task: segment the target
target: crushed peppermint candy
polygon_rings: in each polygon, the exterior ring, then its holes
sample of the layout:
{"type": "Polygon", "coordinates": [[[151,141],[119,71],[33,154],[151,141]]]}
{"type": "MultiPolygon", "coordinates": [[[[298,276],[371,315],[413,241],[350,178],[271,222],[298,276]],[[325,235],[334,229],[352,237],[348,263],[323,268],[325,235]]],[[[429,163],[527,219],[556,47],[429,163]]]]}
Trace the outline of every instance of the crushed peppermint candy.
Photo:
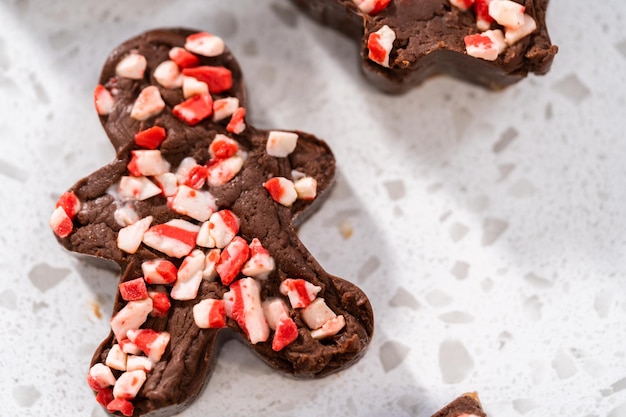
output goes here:
{"type": "Polygon", "coordinates": [[[475,14],[477,29],[481,32],[464,36],[467,55],[489,61],[494,61],[510,46],[534,32],[538,28],[535,19],[525,12],[527,8],[523,5],[511,0],[450,0],[451,4],[463,11],[467,11],[472,7],[475,14]],[[491,29],[494,23],[500,27],[491,29]]]}
{"type": "Polygon", "coordinates": [[[393,44],[396,38],[396,34],[388,25],[384,25],[379,29],[368,36],[367,47],[369,51],[368,58],[381,66],[389,68],[389,64],[390,54],[393,48],[393,44]]]}
{"type": "Polygon", "coordinates": [[[358,7],[361,12],[371,15],[375,15],[379,13],[386,8],[389,4],[391,0],[353,0],[354,4],[358,7]]]}

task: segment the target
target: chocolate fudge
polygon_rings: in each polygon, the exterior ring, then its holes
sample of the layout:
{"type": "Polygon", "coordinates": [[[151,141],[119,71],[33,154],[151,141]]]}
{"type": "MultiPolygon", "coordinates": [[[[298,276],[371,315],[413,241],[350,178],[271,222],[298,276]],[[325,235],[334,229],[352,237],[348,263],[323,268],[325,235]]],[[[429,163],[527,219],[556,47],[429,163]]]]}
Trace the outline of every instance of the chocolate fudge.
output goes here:
{"type": "Polygon", "coordinates": [[[530,73],[542,75],[549,71],[558,48],[551,43],[546,24],[546,12],[548,0],[323,0],[292,0],[303,10],[322,23],[339,30],[356,39],[360,45],[363,71],[369,82],[387,93],[401,93],[437,74],[446,74],[494,90],[502,89],[523,79],[530,73]]]}
{"type": "Polygon", "coordinates": [[[148,31],[121,44],[107,58],[93,97],[100,121],[117,152],[115,161],[79,181],[60,197],[49,223],[61,245],[74,253],[115,262],[122,270],[111,322],[111,331],[95,353],[86,379],[99,401],[111,414],[132,416],[167,416],[179,412],[202,391],[214,366],[221,341],[235,337],[245,343],[272,368],[286,375],[305,378],[322,377],[351,365],[363,355],[373,334],[373,310],[363,290],[345,280],[328,274],[300,242],[294,228],[323,201],[335,178],[335,159],[326,142],[302,131],[259,130],[247,123],[245,86],[241,68],[220,37],[204,32],[178,28],[148,31]]]}
{"type": "Polygon", "coordinates": [[[433,415],[432,417],[487,417],[487,414],[483,410],[479,399],[477,393],[474,392],[461,395],[433,415]]]}

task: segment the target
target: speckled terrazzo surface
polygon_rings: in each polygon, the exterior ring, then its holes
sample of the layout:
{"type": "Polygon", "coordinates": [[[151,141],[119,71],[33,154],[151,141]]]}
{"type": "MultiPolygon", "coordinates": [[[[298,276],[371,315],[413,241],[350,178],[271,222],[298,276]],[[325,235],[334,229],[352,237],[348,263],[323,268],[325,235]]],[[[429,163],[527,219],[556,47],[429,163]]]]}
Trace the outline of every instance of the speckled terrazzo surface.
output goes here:
{"type": "Polygon", "coordinates": [[[0,416],[104,416],[84,380],[91,354],[106,334],[118,275],[82,262],[60,249],[46,223],[57,197],[75,181],[113,159],[113,151],[92,108],[92,93],[105,57],[119,42],[149,28],[181,25],[211,31],[223,37],[243,66],[250,96],[251,120],[257,127],[303,129],[327,140],[336,154],[340,175],[329,201],[300,230],[300,238],[328,271],[354,281],[369,294],[377,316],[376,335],[366,356],[353,368],[319,381],[294,381],[276,375],[238,342],[228,342],[207,389],[183,416],[428,416],[461,392],[477,389],[490,416],[622,417],[626,415],[626,186],[626,39],[626,7],[621,0],[611,0],[592,8],[583,0],[553,1],[547,14],[552,40],[561,47],[549,76],[530,78],[503,92],[493,93],[446,78],[435,79],[403,96],[389,98],[368,87],[358,72],[357,49],[352,42],[300,15],[289,2],[149,1],[8,1],[0,3],[0,197],[0,271],[0,369],[0,416]]]}

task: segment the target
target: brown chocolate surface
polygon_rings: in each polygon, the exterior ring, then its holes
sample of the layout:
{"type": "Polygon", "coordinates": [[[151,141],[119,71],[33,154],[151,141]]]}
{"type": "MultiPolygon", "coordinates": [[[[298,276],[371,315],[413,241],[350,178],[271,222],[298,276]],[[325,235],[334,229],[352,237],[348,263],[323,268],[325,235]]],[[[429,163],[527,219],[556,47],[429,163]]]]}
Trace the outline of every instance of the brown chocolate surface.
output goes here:
{"type": "MultiPolygon", "coordinates": [[[[164,29],[147,32],[120,45],[107,58],[99,82],[115,94],[115,104],[112,113],[101,117],[102,124],[117,152],[116,160],[80,181],[71,188],[83,205],[75,219],[73,232],[66,238],[59,238],[60,243],[70,251],[116,262],[122,268],[121,283],[142,276],[141,263],[148,259],[165,258],[180,266],[182,259],[171,258],[143,244],[135,254],[128,254],[117,247],[116,238],[121,227],[113,217],[119,202],[111,189],[127,171],[131,151],[137,148],[132,138],[139,131],[158,124],[167,130],[167,138],[160,147],[163,157],[175,168],[185,156],[193,156],[201,165],[209,160],[208,147],[216,134],[221,133],[236,139],[240,148],[247,153],[244,166],[234,179],[220,187],[203,186],[216,198],[219,209],[230,209],[240,220],[240,235],[248,242],[257,237],[276,261],[276,268],[262,285],[261,298],[281,296],[277,286],[286,278],[302,278],[322,288],[319,294],[333,311],[344,316],[347,325],[334,336],[320,340],[312,338],[298,311],[290,308],[290,314],[298,327],[298,339],[279,352],[272,351],[271,340],[250,345],[245,333],[234,320],[229,318],[225,329],[199,329],[194,322],[192,308],[199,300],[210,298],[220,299],[228,289],[218,280],[202,282],[196,299],[188,301],[171,300],[172,306],[165,318],[149,317],[142,327],[170,333],[171,340],[162,358],[147,375],[147,379],[138,395],[132,402],[135,408],[134,415],[171,415],[179,411],[200,393],[212,370],[221,340],[238,335],[266,362],[282,373],[298,377],[321,377],[348,366],[361,357],[370,341],[373,330],[373,313],[367,297],[357,286],[324,271],[299,240],[293,226],[318,205],[331,186],[335,175],[335,160],[326,143],[307,133],[300,132],[296,150],[285,158],[270,157],[265,149],[268,132],[249,126],[239,135],[230,134],[225,127],[227,122],[213,122],[208,119],[194,126],[187,125],[172,114],[172,107],[184,100],[180,89],[164,89],[151,77],[155,66],[166,59],[170,48],[184,45],[186,36],[195,32],[185,29],[164,29]],[[317,179],[317,197],[314,201],[299,200],[289,208],[273,201],[263,184],[267,179],[278,176],[291,178],[293,169],[317,179]],[[166,104],[163,112],[142,122],[131,119],[129,112],[139,92],[148,85],[157,85],[166,104]],[[148,63],[144,78],[140,80],[123,79],[115,75],[116,64],[132,50],[147,57],[148,63]]],[[[246,106],[243,76],[234,56],[227,49],[221,56],[210,58],[200,56],[201,65],[224,66],[232,71],[234,85],[220,96],[237,96],[242,107],[246,106]]],[[[198,223],[169,209],[165,198],[159,195],[134,204],[139,218],[154,215],[153,225],[179,218],[198,223]]],[[[94,354],[92,364],[103,362],[116,339],[111,332],[94,354]]],[[[126,303],[118,294],[114,307],[114,316],[126,303]]]]}
{"type": "Polygon", "coordinates": [[[433,415],[432,417],[455,417],[464,416],[487,417],[487,415],[483,410],[477,394],[473,392],[461,395],[433,415]]]}
{"type": "Polygon", "coordinates": [[[352,0],[292,0],[302,9],[321,22],[345,33],[359,41],[361,46],[362,67],[365,75],[373,85],[388,93],[401,93],[435,75],[447,74],[490,89],[500,89],[519,81],[531,73],[542,75],[548,73],[558,48],[551,43],[545,21],[548,0],[513,0],[526,6],[526,12],[537,21],[538,30],[511,46],[494,61],[488,61],[469,56],[465,51],[464,36],[480,32],[476,26],[476,18],[472,11],[464,11],[452,6],[448,0],[391,0],[389,6],[373,17],[359,11],[352,0]],[[368,59],[367,41],[370,34],[387,25],[397,34],[390,57],[390,68],[385,68],[368,59]]]}

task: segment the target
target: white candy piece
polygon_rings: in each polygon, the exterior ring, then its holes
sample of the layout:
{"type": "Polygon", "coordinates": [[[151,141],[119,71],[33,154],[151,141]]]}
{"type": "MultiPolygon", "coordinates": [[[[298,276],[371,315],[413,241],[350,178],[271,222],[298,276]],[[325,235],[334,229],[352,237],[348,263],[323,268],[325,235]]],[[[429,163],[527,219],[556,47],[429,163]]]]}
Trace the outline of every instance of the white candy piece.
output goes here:
{"type": "Polygon", "coordinates": [[[214,161],[216,162],[208,167],[208,172],[207,183],[211,186],[220,186],[224,185],[237,175],[243,166],[244,158],[238,154],[229,158],[214,161]]]}
{"type": "Polygon", "coordinates": [[[162,174],[154,176],[154,178],[160,188],[162,192],[165,197],[169,197],[173,196],[176,192],[177,188],[177,178],[175,174],[170,172],[167,172],[162,174]]]}
{"type": "Polygon", "coordinates": [[[328,321],[338,316],[328,307],[323,298],[315,298],[308,306],[301,310],[301,317],[309,328],[314,330],[320,328],[328,321]]]}
{"type": "Polygon", "coordinates": [[[71,222],[71,218],[67,214],[63,208],[60,206],[53,211],[49,221],[49,225],[55,232],[59,226],[63,223],[67,221],[71,222]]]}
{"type": "Polygon", "coordinates": [[[123,371],[127,370],[127,353],[123,352],[119,344],[114,344],[109,351],[106,358],[105,363],[109,368],[118,370],[123,371]]]}
{"type": "Polygon", "coordinates": [[[508,29],[516,29],[523,25],[525,6],[510,0],[492,0],[489,4],[488,14],[498,23],[508,29]]]}
{"type": "Polygon", "coordinates": [[[294,187],[297,193],[298,199],[307,200],[312,200],[316,198],[317,183],[316,179],[312,177],[305,177],[299,179],[294,182],[294,187]]]}
{"type": "Polygon", "coordinates": [[[295,187],[294,183],[290,180],[286,178],[282,177],[274,177],[264,184],[270,184],[273,182],[277,182],[277,187],[273,186],[269,188],[275,192],[278,187],[279,192],[277,194],[270,192],[273,199],[280,204],[290,208],[297,199],[298,197],[295,187]]]}
{"type": "Polygon", "coordinates": [[[374,9],[378,0],[353,0],[353,1],[357,6],[361,12],[367,14],[371,13],[374,9]]]}
{"type": "Polygon", "coordinates": [[[192,97],[196,95],[209,94],[209,90],[208,85],[204,82],[200,81],[194,77],[186,76],[182,76],[182,83],[183,95],[185,99],[192,97]]]}
{"type": "Polygon", "coordinates": [[[211,193],[207,191],[200,191],[184,185],[179,185],[175,194],[169,203],[169,207],[176,212],[183,215],[186,215],[196,220],[203,222],[209,219],[217,208],[215,199],[211,193]]]}
{"type": "Polygon", "coordinates": [[[175,176],[178,184],[183,184],[187,181],[190,172],[194,167],[198,165],[197,161],[192,157],[185,157],[180,163],[176,170],[175,176]]]}
{"type": "Polygon", "coordinates": [[[286,317],[289,317],[289,312],[285,302],[279,298],[271,298],[264,301],[262,305],[264,315],[269,325],[270,329],[275,330],[277,325],[280,320],[286,317]]]}
{"type": "Polygon", "coordinates": [[[116,380],[110,368],[102,363],[97,363],[90,368],[88,375],[90,377],[95,381],[97,385],[104,388],[109,386],[113,386],[116,382],[116,380]]]}
{"type": "Polygon", "coordinates": [[[113,393],[114,398],[119,399],[127,399],[127,400],[135,398],[144,383],[146,379],[146,373],[142,370],[126,371],[119,377],[114,386],[113,393]]]}
{"type": "Polygon", "coordinates": [[[154,226],[145,233],[143,239],[143,243],[152,248],[160,251],[170,256],[178,258],[189,254],[195,246],[195,240],[200,227],[183,219],[173,219],[161,225],[154,226]]]}
{"type": "Polygon", "coordinates": [[[210,232],[210,225],[208,220],[200,225],[200,229],[198,235],[196,239],[196,245],[207,248],[215,248],[215,240],[211,237],[210,232]]]}
{"type": "Polygon", "coordinates": [[[170,169],[170,165],[168,161],[164,159],[160,150],[136,150],[132,152],[132,156],[131,163],[129,163],[129,169],[133,169],[133,175],[135,172],[145,176],[153,176],[168,173],[170,169]]]}
{"type": "Polygon", "coordinates": [[[140,93],[131,110],[131,117],[136,120],[143,121],[161,113],[165,107],[165,104],[157,87],[152,85],[144,88],[140,93]]]}
{"type": "Polygon", "coordinates": [[[514,44],[523,38],[529,35],[537,29],[537,25],[535,20],[528,14],[524,14],[524,19],[523,24],[519,28],[515,29],[505,29],[505,40],[508,45],[512,45],[514,44]]]}
{"type": "Polygon", "coordinates": [[[345,321],[344,316],[340,315],[336,317],[327,321],[321,328],[311,331],[310,333],[313,338],[318,340],[333,336],[339,332],[345,325],[345,321]]]}
{"type": "Polygon", "coordinates": [[[196,298],[203,275],[205,256],[201,250],[196,249],[189,255],[185,257],[177,273],[177,279],[172,288],[170,295],[172,299],[179,300],[191,300],[196,298]]]}
{"type": "Polygon", "coordinates": [[[139,220],[139,217],[131,203],[126,203],[123,205],[117,207],[114,213],[114,217],[117,224],[123,227],[129,226],[129,225],[133,224],[139,220]]]}
{"type": "Polygon", "coordinates": [[[147,61],[144,56],[135,52],[131,52],[131,53],[122,58],[116,67],[116,75],[120,77],[132,79],[142,79],[147,65],[147,61]]]}
{"type": "Polygon", "coordinates": [[[111,328],[118,342],[127,338],[127,334],[129,330],[137,330],[146,320],[153,307],[152,299],[148,298],[135,301],[130,301],[119,311],[115,315],[111,320],[111,328]]]}
{"type": "Polygon", "coordinates": [[[161,194],[161,189],[146,177],[142,176],[140,177],[124,176],[120,179],[119,186],[119,196],[124,200],[129,200],[142,201],[157,195],[161,194]]]}
{"type": "Polygon", "coordinates": [[[293,279],[289,278],[282,281],[279,287],[281,294],[285,295],[289,298],[291,306],[294,308],[303,308],[310,304],[314,300],[322,288],[302,279],[293,279]]]}
{"type": "Polygon", "coordinates": [[[203,279],[211,281],[217,277],[216,265],[220,258],[221,253],[221,249],[211,249],[207,254],[205,258],[205,264],[204,269],[202,275],[203,279]]]}
{"type": "Polygon", "coordinates": [[[208,222],[208,229],[210,240],[214,245],[208,247],[216,247],[221,249],[227,246],[237,234],[239,230],[239,219],[229,210],[221,210],[212,214],[208,222]]]}
{"type": "Polygon", "coordinates": [[[172,270],[176,271],[169,262],[163,259],[156,259],[154,260],[144,261],[141,266],[142,271],[144,278],[148,284],[159,284],[164,285],[171,284],[170,277],[164,277],[161,273],[161,268],[167,267],[167,272],[170,272],[172,270]]]}
{"type": "Polygon", "coordinates": [[[472,4],[473,6],[474,0],[450,0],[450,3],[454,6],[458,8],[463,11],[467,11],[472,4]]]}
{"type": "Polygon", "coordinates": [[[257,238],[254,238],[249,245],[251,256],[249,260],[242,266],[242,272],[244,275],[259,279],[267,279],[268,275],[275,269],[275,261],[257,238]]]}
{"type": "Polygon", "coordinates": [[[479,35],[477,34],[466,37],[466,50],[468,55],[490,61],[494,61],[499,55],[499,54],[505,50],[507,46],[504,40],[504,36],[501,30],[497,29],[495,30],[489,30],[484,32],[479,35]]]}
{"type": "Polygon", "coordinates": [[[183,86],[183,77],[178,66],[173,60],[167,60],[160,63],[154,70],[153,75],[156,81],[161,85],[166,88],[171,89],[178,88],[183,86]]]}
{"type": "Polygon", "coordinates": [[[121,229],[118,233],[117,240],[117,246],[121,250],[132,254],[136,252],[140,245],[146,232],[149,228],[153,220],[153,216],[147,216],[147,217],[121,229]]]}
{"type": "Polygon", "coordinates": [[[123,339],[125,340],[119,341],[120,348],[121,346],[122,351],[128,355],[139,355],[143,352],[135,344],[128,339],[123,339]]]}
{"type": "Polygon", "coordinates": [[[151,371],[154,365],[152,361],[148,357],[144,356],[130,355],[127,359],[127,371],[131,371],[140,370],[146,372],[151,371]]]}
{"type": "Polygon", "coordinates": [[[209,57],[214,57],[222,54],[225,49],[224,41],[220,37],[204,32],[198,33],[188,36],[184,47],[189,51],[201,55],[209,57]]]}
{"type": "Polygon", "coordinates": [[[239,100],[235,97],[227,97],[221,99],[215,100],[213,104],[213,121],[216,122],[224,119],[228,117],[232,116],[239,106],[239,100]]]}
{"type": "Polygon", "coordinates": [[[368,58],[382,66],[389,68],[389,61],[390,53],[393,48],[393,43],[396,38],[396,33],[387,25],[383,25],[378,31],[371,33],[368,39],[368,45],[369,51],[368,58]],[[370,43],[376,44],[376,50],[381,49],[385,52],[383,57],[378,56],[376,52],[372,53],[372,45],[370,43]]]}
{"type": "Polygon", "coordinates": [[[277,157],[286,157],[295,150],[297,145],[298,135],[292,132],[276,131],[270,131],[266,145],[266,151],[270,156],[277,157]]]}
{"type": "Polygon", "coordinates": [[[269,327],[264,315],[260,299],[260,286],[254,278],[247,277],[239,280],[231,284],[230,291],[224,294],[225,308],[227,316],[236,320],[239,325],[247,335],[250,343],[254,344],[265,341],[269,338],[269,327]],[[235,306],[241,306],[242,310],[234,310],[235,306]]]}

